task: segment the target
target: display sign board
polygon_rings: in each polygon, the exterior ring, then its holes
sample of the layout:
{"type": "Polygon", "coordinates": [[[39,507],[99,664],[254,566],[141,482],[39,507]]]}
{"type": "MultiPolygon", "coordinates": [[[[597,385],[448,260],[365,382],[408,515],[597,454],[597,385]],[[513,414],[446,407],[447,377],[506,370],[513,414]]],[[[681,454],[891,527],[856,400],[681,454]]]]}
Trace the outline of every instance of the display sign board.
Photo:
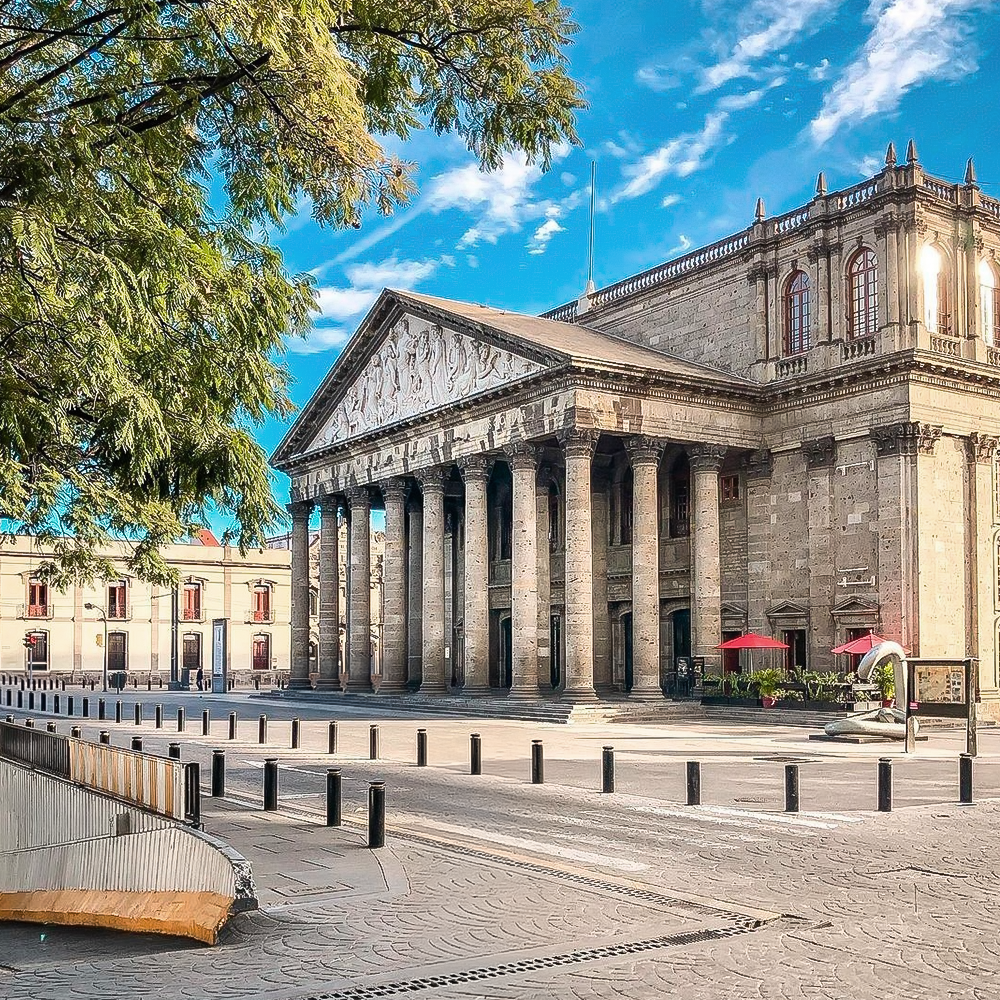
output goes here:
{"type": "Polygon", "coordinates": [[[212,685],[211,689],[213,693],[225,693],[226,689],[227,635],[227,619],[214,619],[212,625],[212,685]]]}

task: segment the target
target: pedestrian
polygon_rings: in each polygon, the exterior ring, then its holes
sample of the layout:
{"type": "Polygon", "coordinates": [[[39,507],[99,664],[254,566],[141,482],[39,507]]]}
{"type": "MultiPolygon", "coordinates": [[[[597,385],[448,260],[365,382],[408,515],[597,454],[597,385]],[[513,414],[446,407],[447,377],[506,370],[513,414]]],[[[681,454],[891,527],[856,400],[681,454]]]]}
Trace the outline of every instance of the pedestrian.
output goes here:
{"type": "Polygon", "coordinates": [[[199,667],[197,671],[196,678],[196,684],[198,692],[203,690],[204,678],[203,668],[199,667]]]}

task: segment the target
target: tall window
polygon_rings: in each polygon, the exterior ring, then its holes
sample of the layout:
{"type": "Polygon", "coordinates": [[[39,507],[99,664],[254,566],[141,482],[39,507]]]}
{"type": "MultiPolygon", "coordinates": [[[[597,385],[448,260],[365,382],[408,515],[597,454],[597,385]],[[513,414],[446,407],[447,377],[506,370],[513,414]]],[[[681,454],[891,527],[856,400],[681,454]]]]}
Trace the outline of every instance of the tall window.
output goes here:
{"type": "Polygon", "coordinates": [[[878,286],[877,259],[875,253],[867,248],[862,248],[852,259],[848,269],[849,299],[849,329],[848,334],[850,339],[870,337],[877,332],[877,306],[878,286]]]}
{"type": "Polygon", "coordinates": [[[981,336],[987,346],[997,346],[1000,341],[1000,291],[993,266],[986,260],[982,260],[979,265],[980,294],[981,302],[981,336]]]}
{"type": "Polygon", "coordinates": [[[253,636],[252,643],[252,669],[256,671],[270,669],[271,664],[270,641],[270,635],[261,633],[253,636]]]}
{"type": "Polygon", "coordinates": [[[262,622],[272,620],[271,599],[271,585],[266,583],[259,583],[254,585],[253,592],[253,602],[252,615],[253,621],[262,622]]]}
{"type": "Polygon", "coordinates": [[[670,537],[684,537],[690,534],[690,468],[687,456],[682,454],[674,463],[670,475],[670,500],[671,504],[670,537]]]}
{"type": "Polygon", "coordinates": [[[126,601],[127,589],[125,581],[120,580],[107,583],[107,619],[120,619],[128,618],[126,601]]]}
{"type": "Polygon", "coordinates": [[[785,313],[785,334],[784,355],[798,354],[809,349],[810,309],[810,293],[808,276],[803,271],[796,271],[791,276],[786,286],[784,301],[785,313]]]}
{"type": "Polygon", "coordinates": [[[202,586],[200,582],[194,581],[188,581],[184,583],[183,594],[183,619],[187,621],[200,621],[202,617],[202,586]]]}
{"type": "Polygon", "coordinates": [[[924,245],[920,255],[920,267],[923,280],[924,300],[924,320],[927,330],[932,333],[951,334],[952,330],[950,303],[950,291],[947,268],[939,251],[931,245],[924,245]]]}
{"type": "Polygon", "coordinates": [[[633,509],[633,473],[631,467],[625,467],[612,484],[609,512],[609,545],[626,545],[632,543],[633,509]]]}
{"type": "Polygon", "coordinates": [[[36,578],[30,578],[28,586],[28,601],[27,618],[43,618],[49,615],[48,599],[48,587],[47,583],[36,578]]]}
{"type": "Polygon", "coordinates": [[[31,670],[45,670],[49,669],[48,631],[35,631],[28,633],[29,642],[26,649],[27,666],[31,670]]]}
{"type": "Polygon", "coordinates": [[[128,670],[127,632],[109,632],[107,638],[107,663],[109,672],[119,672],[128,670]]]}
{"type": "Polygon", "coordinates": [[[561,508],[558,489],[554,482],[550,482],[548,489],[548,539],[550,552],[555,552],[561,547],[562,541],[561,508]]]}

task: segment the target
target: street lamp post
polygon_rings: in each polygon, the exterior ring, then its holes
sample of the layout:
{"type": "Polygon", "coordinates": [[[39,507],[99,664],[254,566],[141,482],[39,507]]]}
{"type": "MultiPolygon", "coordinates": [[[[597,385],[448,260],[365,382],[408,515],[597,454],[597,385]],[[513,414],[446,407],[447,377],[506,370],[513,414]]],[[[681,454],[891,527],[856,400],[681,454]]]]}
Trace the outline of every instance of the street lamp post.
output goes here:
{"type": "Polygon", "coordinates": [[[100,612],[104,627],[103,660],[103,668],[102,672],[103,676],[102,688],[104,692],[108,692],[108,639],[106,610],[101,606],[87,601],[84,606],[87,610],[96,610],[100,612]]]}

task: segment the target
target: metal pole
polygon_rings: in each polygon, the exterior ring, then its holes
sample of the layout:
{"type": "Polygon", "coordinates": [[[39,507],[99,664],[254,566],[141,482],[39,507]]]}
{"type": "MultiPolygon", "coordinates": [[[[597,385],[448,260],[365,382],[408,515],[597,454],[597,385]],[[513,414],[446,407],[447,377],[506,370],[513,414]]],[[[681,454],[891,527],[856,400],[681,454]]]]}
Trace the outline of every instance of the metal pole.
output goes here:
{"type": "Polygon", "coordinates": [[[177,731],[181,733],[185,732],[186,726],[186,721],[185,710],[182,706],[177,709],[177,731]]]}
{"type": "Polygon", "coordinates": [[[964,753],[960,755],[960,804],[973,804],[973,755],[970,753],[964,753]]]}
{"type": "Polygon", "coordinates": [[[543,742],[539,739],[532,740],[531,755],[531,784],[540,784],[544,782],[543,742]]]}
{"type": "Polygon", "coordinates": [[[338,723],[334,721],[329,722],[328,741],[328,752],[331,756],[337,753],[338,741],[338,723]]]}
{"type": "Polygon", "coordinates": [[[879,758],[878,762],[877,803],[877,812],[892,812],[892,758],[879,758]]]}
{"type": "Polygon", "coordinates": [[[141,702],[137,702],[134,707],[134,723],[136,726],[140,726],[142,722],[142,716],[143,714],[141,702]]]}
{"type": "Polygon", "coordinates": [[[178,585],[174,584],[171,589],[171,627],[170,650],[170,689],[177,689],[179,685],[179,656],[178,629],[179,612],[178,585]]]}
{"type": "Polygon", "coordinates": [[[375,760],[379,758],[379,729],[378,725],[372,724],[370,727],[370,759],[375,760]]]}
{"type": "Polygon", "coordinates": [[[330,768],[327,772],[327,780],[326,785],[327,791],[326,826],[342,826],[342,777],[340,768],[330,768]]]}
{"type": "Polygon", "coordinates": [[[298,749],[300,744],[300,718],[293,718],[291,725],[291,749],[298,749]]]}
{"type": "Polygon", "coordinates": [[[385,838],[385,783],[381,781],[370,782],[369,790],[368,813],[368,845],[370,849],[384,848],[385,838]]]}
{"type": "Polygon", "coordinates": [[[229,714],[229,738],[231,741],[237,739],[237,730],[238,722],[237,713],[234,711],[229,714]]]}
{"type": "Polygon", "coordinates": [[[204,709],[202,713],[202,735],[206,736],[210,735],[211,715],[209,709],[204,709]]]}
{"type": "Polygon", "coordinates": [[[278,760],[274,758],[266,758],[263,775],[263,810],[268,811],[276,811],[278,807],[278,760]]]}
{"type": "Polygon", "coordinates": [[[115,712],[115,720],[116,724],[120,724],[122,721],[122,714],[123,708],[122,703],[119,699],[116,703],[115,712]]]}
{"type": "Polygon", "coordinates": [[[161,729],[163,725],[163,712],[162,705],[156,704],[154,711],[154,724],[156,729],[161,729]]]}
{"type": "Polygon", "coordinates": [[[916,696],[915,684],[916,676],[916,665],[907,660],[907,686],[905,710],[905,739],[904,752],[909,753],[915,751],[915,731],[913,723],[912,709],[916,696]]]}
{"type": "Polygon", "coordinates": [[[427,767],[427,731],[423,728],[418,728],[416,736],[416,767],[427,767]]]}
{"type": "Polygon", "coordinates": [[[225,795],[225,751],[221,749],[215,749],[212,754],[211,793],[213,797],[221,797],[225,795]]]}
{"type": "Polygon", "coordinates": [[[179,742],[172,742],[168,744],[168,757],[171,759],[180,760],[181,756],[181,747],[179,742]]]}
{"type": "Polygon", "coordinates": [[[701,777],[700,762],[696,761],[687,761],[686,766],[687,805],[692,806],[701,804],[701,777]]]}
{"type": "Polygon", "coordinates": [[[475,775],[482,775],[481,735],[478,732],[470,735],[470,774],[475,775]]]}
{"type": "Polygon", "coordinates": [[[108,689],[108,636],[106,612],[102,615],[104,636],[102,674],[102,688],[105,693],[108,689]]]}
{"type": "Polygon", "coordinates": [[[799,768],[797,764],[786,764],[785,769],[785,812],[799,812],[799,768]]]}
{"type": "Polygon", "coordinates": [[[194,828],[201,828],[201,814],[200,799],[201,795],[200,778],[200,765],[196,762],[189,762],[184,765],[185,769],[185,781],[186,813],[194,828]]]}
{"type": "Polygon", "coordinates": [[[267,716],[263,714],[259,716],[258,725],[258,743],[262,745],[266,744],[267,738],[267,716]]]}
{"type": "Polygon", "coordinates": [[[615,765],[614,750],[613,746],[607,745],[602,748],[602,793],[613,793],[615,790],[615,765]]]}
{"type": "Polygon", "coordinates": [[[978,739],[976,709],[975,709],[977,685],[976,665],[978,661],[968,657],[965,661],[965,695],[967,706],[967,745],[966,752],[973,757],[978,756],[978,739]]]}

